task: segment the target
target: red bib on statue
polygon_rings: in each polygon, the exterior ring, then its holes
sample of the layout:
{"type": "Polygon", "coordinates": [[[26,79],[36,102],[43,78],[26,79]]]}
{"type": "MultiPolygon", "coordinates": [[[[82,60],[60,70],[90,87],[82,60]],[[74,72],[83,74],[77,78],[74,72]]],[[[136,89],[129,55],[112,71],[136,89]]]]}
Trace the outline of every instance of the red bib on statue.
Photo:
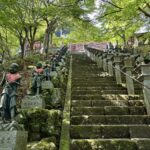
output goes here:
{"type": "Polygon", "coordinates": [[[44,73],[43,72],[43,68],[38,68],[40,69],[36,69],[35,71],[40,74],[44,73]]]}
{"type": "Polygon", "coordinates": [[[18,73],[14,74],[8,73],[6,76],[7,81],[10,83],[14,82],[20,78],[21,78],[20,74],[18,73]]]}

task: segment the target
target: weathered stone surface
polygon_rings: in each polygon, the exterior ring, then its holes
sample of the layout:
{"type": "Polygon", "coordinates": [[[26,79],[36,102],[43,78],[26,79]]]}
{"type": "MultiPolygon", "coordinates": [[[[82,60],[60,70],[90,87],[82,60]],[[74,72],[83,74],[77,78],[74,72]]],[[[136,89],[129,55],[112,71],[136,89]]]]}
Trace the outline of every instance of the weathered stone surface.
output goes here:
{"type": "Polygon", "coordinates": [[[86,124],[106,124],[106,121],[105,116],[92,115],[92,116],[83,115],[81,116],[75,116],[71,118],[71,124],[75,125],[86,124]]]}
{"type": "Polygon", "coordinates": [[[120,123],[121,124],[146,124],[146,116],[142,116],[134,115],[136,116],[128,115],[126,116],[121,116],[119,117],[120,123]]]}
{"type": "Polygon", "coordinates": [[[21,111],[20,123],[24,125],[25,129],[28,131],[29,135],[29,141],[33,141],[40,140],[42,138],[50,137],[56,135],[54,136],[58,136],[60,134],[61,118],[61,111],[59,110],[50,110],[35,108],[37,109],[25,109],[21,111]]]}
{"type": "Polygon", "coordinates": [[[142,100],[129,100],[128,102],[129,104],[127,105],[132,106],[144,106],[144,101],[142,100]]]}
{"type": "Polygon", "coordinates": [[[128,115],[129,114],[128,107],[117,107],[113,106],[115,107],[111,106],[106,106],[104,107],[105,111],[105,114],[108,115],[128,115]]]}
{"type": "Polygon", "coordinates": [[[104,108],[102,107],[75,107],[73,108],[72,109],[72,115],[103,115],[104,113],[104,108]]]}
{"type": "Polygon", "coordinates": [[[129,128],[130,132],[130,137],[133,138],[150,138],[150,126],[144,125],[135,125],[137,126],[132,126],[129,128]]]}
{"type": "Polygon", "coordinates": [[[134,107],[129,107],[130,116],[131,115],[145,115],[146,114],[146,110],[145,107],[141,106],[136,106],[134,107]]]}
{"type": "Polygon", "coordinates": [[[21,108],[23,109],[38,108],[45,108],[45,102],[40,95],[37,95],[33,96],[25,96],[23,100],[22,101],[21,108]]]}
{"type": "Polygon", "coordinates": [[[11,148],[0,148],[0,150],[14,150],[11,148]]]}
{"type": "Polygon", "coordinates": [[[111,116],[106,116],[106,124],[120,124],[120,120],[119,117],[110,115],[111,116]]]}
{"type": "MultiPolygon", "coordinates": [[[[71,143],[71,150],[137,150],[137,148],[135,142],[128,140],[115,139],[111,140],[100,140],[92,139],[94,140],[90,139],[92,140],[72,140],[71,143]]],[[[142,150],[144,150],[143,148],[142,150]]]]}
{"type": "Polygon", "coordinates": [[[0,150],[6,150],[4,149],[9,150],[26,150],[27,140],[27,132],[23,131],[0,131],[0,150]]]}
{"type": "MultiPolygon", "coordinates": [[[[129,96],[125,87],[121,89],[121,85],[116,85],[126,81],[124,77],[119,76],[117,82],[112,78],[108,77],[107,73],[97,69],[94,62],[87,58],[82,58],[83,55],[79,55],[77,56],[73,56],[73,74],[72,78],[73,80],[72,89],[72,93],[71,125],[70,130],[71,146],[70,150],[149,150],[149,142],[141,142],[142,137],[144,141],[145,139],[149,139],[150,135],[148,134],[150,133],[149,128],[150,118],[147,114],[143,100],[144,99],[137,84],[133,85],[136,87],[135,94],[129,96]],[[100,110],[96,108],[103,108],[100,110]],[[140,141],[140,142],[136,142],[136,140],[140,141]]],[[[98,54],[94,53],[92,56],[94,61],[94,57],[98,54]]],[[[119,65],[118,60],[116,65],[120,66],[119,65]]]]}
{"type": "Polygon", "coordinates": [[[27,150],[56,150],[56,140],[54,140],[51,138],[45,138],[40,141],[38,142],[33,142],[28,144],[27,146],[27,150]]]}
{"type": "Polygon", "coordinates": [[[127,126],[122,126],[124,125],[120,126],[122,125],[118,126],[120,125],[110,125],[106,126],[102,126],[102,138],[129,138],[129,131],[127,126]]]}
{"type": "Polygon", "coordinates": [[[51,96],[52,105],[55,109],[56,108],[62,107],[63,99],[62,101],[61,90],[60,88],[54,88],[53,92],[51,96]]]}
{"type": "Polygon", "coordinates": [[[82,126],[71,126],[70,130],[71,132],[71,138],[76,139],[81,138],[79,139],[90,138],[88,139],[95,138],[101,138],[102,136],[101,126],[97,126],[87,125],[88,126],[84,125],[80,125],[82,126]]]}
{"type": "Polygon", "coordinates": [[[148,139],[140,139],[136,141],[136,142],[138,149],[139,150],[149,150],[150,148],[150,140],[148,139]]]}
{"type": "Polygon", "coordinates": [[[48,89],[53,90],[54,86],[52,82],[50,81],[43,81],[42,84],[42,89],[48,89]]]}
{"type": "Polygon", "coordinates": [[[9,123],[3,123],[1,120],[0,125],[0,131],[24,131],[24,126],[22,124],[18,124],[18,122],[14,121],[13,121],[9,123]]]}
{"type": "Polygon", "coordinates": [[[73,100],[72,102],[72,106],[79,106],[80,107],[85,106],[89,106],[90,108],[92,101],[90,100],[83,101],[77,100],[73,100]]]}

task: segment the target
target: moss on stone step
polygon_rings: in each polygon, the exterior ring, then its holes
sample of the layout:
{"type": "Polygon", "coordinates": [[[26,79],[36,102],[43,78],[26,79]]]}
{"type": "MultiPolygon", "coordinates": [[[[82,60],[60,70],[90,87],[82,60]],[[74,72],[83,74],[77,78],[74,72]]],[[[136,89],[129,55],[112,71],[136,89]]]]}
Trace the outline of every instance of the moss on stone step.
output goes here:
{"type": "Polygon", "coordinates": [[[19,123],[24,124],[25,128],[28,132],[29,136],[29,141],[41,140],[39,139],[43,138],[55,135],[56,137],[58,136],[60,132],[61,120],[61,111],[57,110],[54,110],[38,109],[39,108],[35,109],[22,110],[20,115],[19,122],[19,123]]]}
{"type": "Polygon", "coordinates": [[[27,150],[56,150],[56,142],[55,137],[51,138],[47,138],[43,139],[40,141],[29,143],[27,146],[27,150]]]}
{"type": "Polygon", "coordinates": [[[71,145],[71,150],[137,150],[137,146],[136,146],[135,142],[128,140],[104,140],[106,141],[102,140],[72,140],[71,145]]]}

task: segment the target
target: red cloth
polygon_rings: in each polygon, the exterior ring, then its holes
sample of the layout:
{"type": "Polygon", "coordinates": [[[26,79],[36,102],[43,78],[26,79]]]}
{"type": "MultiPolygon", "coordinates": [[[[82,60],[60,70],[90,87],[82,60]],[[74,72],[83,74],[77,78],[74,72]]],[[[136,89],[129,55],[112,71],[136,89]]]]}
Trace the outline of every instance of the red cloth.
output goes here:
{"type": "Polygon", "coordinates": [[[39,69],[36,68],[35,70],[36,72],[42,74],[40,73],[44,73],[42,72],[44,71],[43,68],[39,68],[39,69]]]}
{"type": "Polygon", "coordinates": [[[22,77],[20,75],[19,73],[14,74],[8,73],[6,76],[7,81],[10,83],[14,82],[22,77]]]}

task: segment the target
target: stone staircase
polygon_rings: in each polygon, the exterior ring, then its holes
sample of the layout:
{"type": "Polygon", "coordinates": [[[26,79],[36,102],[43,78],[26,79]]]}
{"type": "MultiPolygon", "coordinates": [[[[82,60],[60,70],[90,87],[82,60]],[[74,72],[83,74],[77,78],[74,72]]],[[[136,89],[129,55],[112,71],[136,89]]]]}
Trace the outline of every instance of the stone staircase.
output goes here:
{"type": "MultiPolygon", "coordinates": [[[[146,109],[143,102],[143,97],[138,95],[134,97],[128,97],[126,88],[116,84],[115,80],[111,77],[101,70],[97,68],[96,64],[93,62],[83,54],[74,54],[73,57],[72,88],[71,109],[71,114],[70,137],[70,149],[73,150],[150,150],[150,116],[147,115],[146,109]]],[[[139,93],[139,88],[137,88],[135,93],[139,93]]]]}

